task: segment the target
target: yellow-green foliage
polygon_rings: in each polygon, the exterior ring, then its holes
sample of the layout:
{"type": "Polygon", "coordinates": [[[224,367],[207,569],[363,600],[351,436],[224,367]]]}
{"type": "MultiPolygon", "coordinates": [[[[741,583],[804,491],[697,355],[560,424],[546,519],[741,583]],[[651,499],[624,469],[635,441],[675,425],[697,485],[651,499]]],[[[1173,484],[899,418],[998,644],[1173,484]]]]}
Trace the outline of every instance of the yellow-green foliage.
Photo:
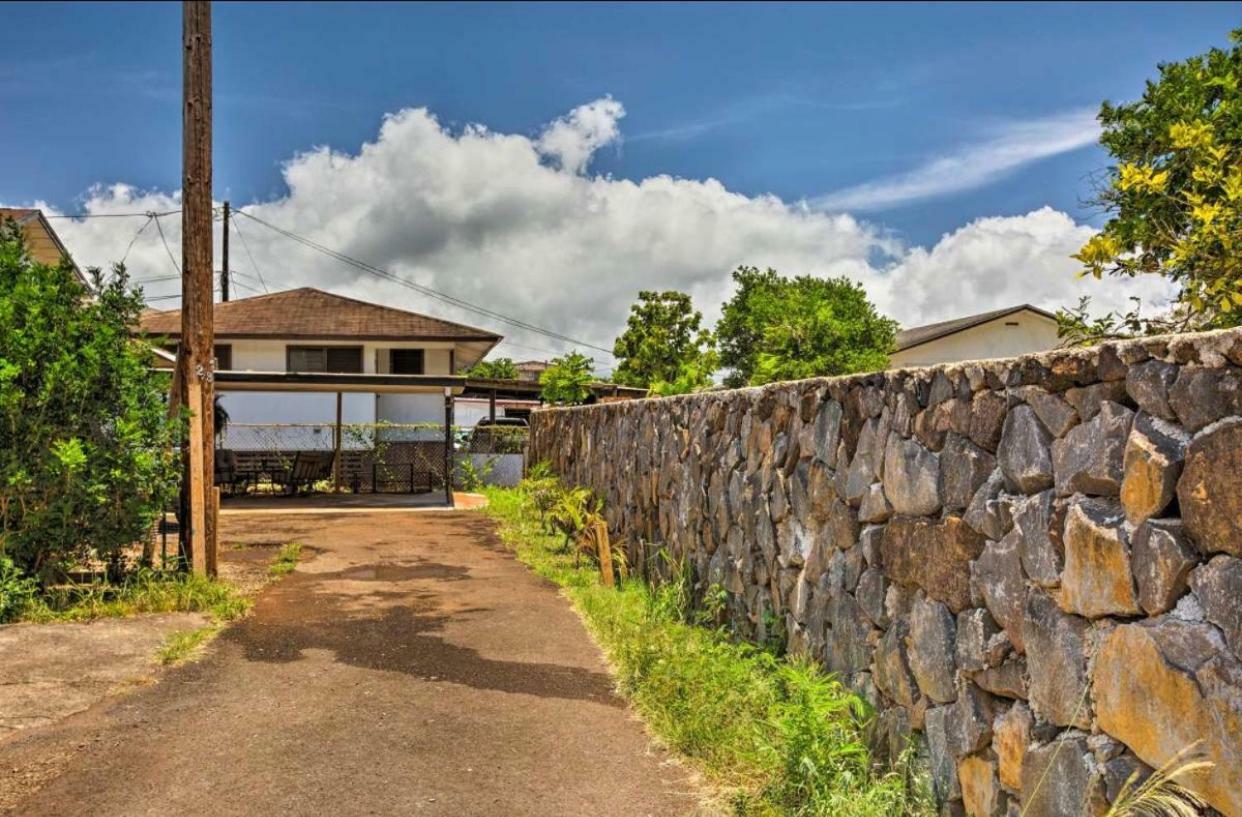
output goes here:
{"type": "Polygon", "coordinates": [[[209,625],[197,629],[175,632],[168,635],[156,655],[160,662],[167,665],[181,663],[191,656],[210,638],[218,631],[218,625],[209,625]]]}
{"type": "Polygon", "coordinates": [[[287,575],[295,570],[300,556],[302,545],[296,542],[289,542],[282,547],[269,567],[269,575],[276,577],[287,575]]]}
{"type": "Polygon", "coordinates": [[[637,580],[625,581],[615,590],[601,586],[593,566],[578,569],[555,535],[544,532],[532,496],[522,490],[488,488],[488,513],[499,522],[501,535],[527,565],[564,588],[614,665],[620,691],[631,700],[658,738],[704,773],[713,784],[725,790],[735,814],[857,817],[934,814],[921,781],[911,782],[906,774],[874,770],[862,740],[864,720],[870,715],[864,703],[838,682],[807,663],[787,661],[752,646],[732,641],[725,632],[685,623],[684,601],[690,596],[677,582],[654,589],[637,580]]]}
{"type": "Polygon", "coordinates": [[[1099,117],[1104,130],[1100,140],[1115,161],[1097,201],[1111,212],[1111,219],[1075,256],[1092,276],[1158,274],[1173,280],[1180,290],[1176,308],[1168,319],[1144,320],[1133,314],[1104,318],[1102,324],[1088,324],[1084,308],[1064,316],[1062,329],[1074,339],[1100,335],[1221,327],[1242,324],[1242,41],[1241,28],[1231,34],[1232,46],[1159,66],[1159,79],[1148,83],[1141,99],[1123,105],[1103,104],[1099,117]]]}

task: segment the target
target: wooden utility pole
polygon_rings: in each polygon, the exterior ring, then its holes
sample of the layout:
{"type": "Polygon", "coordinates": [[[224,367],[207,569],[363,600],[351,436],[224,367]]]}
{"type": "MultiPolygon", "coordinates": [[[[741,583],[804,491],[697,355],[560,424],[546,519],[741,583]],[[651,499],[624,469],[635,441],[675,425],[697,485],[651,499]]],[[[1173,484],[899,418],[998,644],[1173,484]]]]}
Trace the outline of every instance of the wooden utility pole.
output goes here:
{"type": "Polygon", "coordinates": [[[213,299],[214,291],[212,185],[212,98],[211,3],[207,0],[183,0],[183,171],[182,194],[182,322],[178,361],[182,403],[190,413],[183,491],[181,538],[182,553],[195,574],[215,575],[216,557],[214,550],[215,509],[212,497],[214,482],[214,358],[213,299]]]}
{"type": "Polygon", "coordinates": [[[221,284],[221,302],[228,302],[230,298],[229,235],[230,203],[226,199],[223,203],[222,261],[221,284]]]}

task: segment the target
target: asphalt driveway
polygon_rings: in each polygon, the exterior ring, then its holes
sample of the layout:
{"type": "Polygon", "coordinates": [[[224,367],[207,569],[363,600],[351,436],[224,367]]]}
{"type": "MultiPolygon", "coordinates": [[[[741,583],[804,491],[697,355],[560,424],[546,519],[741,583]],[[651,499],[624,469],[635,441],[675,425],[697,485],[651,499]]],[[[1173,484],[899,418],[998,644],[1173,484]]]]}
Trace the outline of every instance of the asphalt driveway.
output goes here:
{"type": "Polygon", "coordinates": [[[614,693],[605,664],[577,617],[553,586],[530,573],[497,541],[490,520],[475,512],[223,516],[223,542],[304,543],[304,560],[297,572],[261,593],[253,614],[224,633],[201,661],[172,670],[156,685],[105,701],[58,724],[0,739],[0,811],[24,815],[339,815],[681,815],[696,812],[698,800],[691,777],[652,745],[641,724],[614,693]]]}

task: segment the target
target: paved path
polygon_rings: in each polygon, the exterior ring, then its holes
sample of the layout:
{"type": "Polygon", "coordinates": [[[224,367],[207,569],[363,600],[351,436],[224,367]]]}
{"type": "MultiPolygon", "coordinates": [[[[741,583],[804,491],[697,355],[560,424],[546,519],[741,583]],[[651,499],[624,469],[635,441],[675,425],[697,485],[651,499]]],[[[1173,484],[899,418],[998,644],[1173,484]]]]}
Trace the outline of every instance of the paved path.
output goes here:
{"type": "Polygon", "coordinates": [[[377,815],[681,815],[695,812],[694,787],[687,774],[651,746],[642,726],[614,693],[601,657],[564,598],[512,558],[494,536],[490,521],[477,513],[224,516],[225,542],[277,543],[298,540],[310,555],[293,575],[263,592],[252,615],[223,634],[203,660],[171,671],[158,685],[105,702],[55,725],[0,740],[0,778],[8,777],[8,811],[28,817],[43,815],[377,815]]]}

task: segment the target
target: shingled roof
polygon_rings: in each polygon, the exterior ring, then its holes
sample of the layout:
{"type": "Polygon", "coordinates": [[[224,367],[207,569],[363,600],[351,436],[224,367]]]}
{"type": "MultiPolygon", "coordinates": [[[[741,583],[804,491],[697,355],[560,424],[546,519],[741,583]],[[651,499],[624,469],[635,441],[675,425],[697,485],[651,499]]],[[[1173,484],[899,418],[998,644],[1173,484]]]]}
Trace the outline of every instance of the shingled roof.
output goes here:
{"type": "MultiPolygon", "coordinates": [[[[371,303],[309,287],[296,289],[214,304],[214,330],[217,338],[268,338],[378,340],[409,341],[415,340],[500,342],[502,336],[488,331],[408,311],[371,303]]],[[[179,336],[181,327],[180,309],[162,311],[148,310],[140,317],[140,329],[147,334],[174,337],[179,336]]]]}
{"type": "Polygon", "coordinates": [[[1057,320],[1053,314],[1028,304],[1022,304],[1011,307],[903,330],[897,333],[895,340],[898,352],[1001,318],[1023,311],[1029,311],[1051,320],[1057,320]]]}

